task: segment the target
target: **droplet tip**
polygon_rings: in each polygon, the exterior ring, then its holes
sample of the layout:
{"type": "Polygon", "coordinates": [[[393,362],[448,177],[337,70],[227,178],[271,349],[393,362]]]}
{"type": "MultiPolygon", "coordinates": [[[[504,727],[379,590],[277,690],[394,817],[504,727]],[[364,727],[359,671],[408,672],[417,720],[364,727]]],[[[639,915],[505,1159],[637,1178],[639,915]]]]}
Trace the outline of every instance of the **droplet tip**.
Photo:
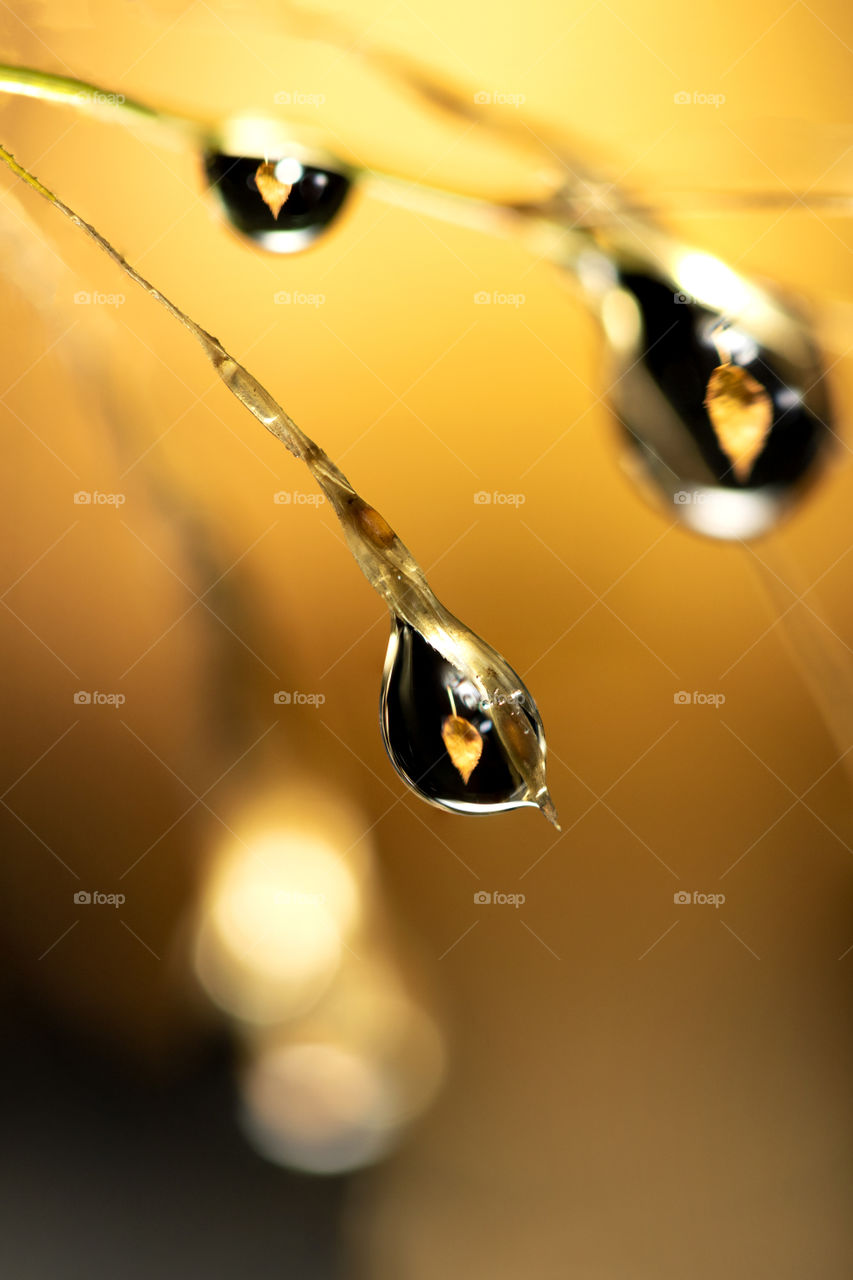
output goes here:
{"type": "Polygon", "coordinates": [[[556,808],[548,792],[538,798],[537,802],[542,813],[558,832],[562,831],[558,818],[556,808]]]}

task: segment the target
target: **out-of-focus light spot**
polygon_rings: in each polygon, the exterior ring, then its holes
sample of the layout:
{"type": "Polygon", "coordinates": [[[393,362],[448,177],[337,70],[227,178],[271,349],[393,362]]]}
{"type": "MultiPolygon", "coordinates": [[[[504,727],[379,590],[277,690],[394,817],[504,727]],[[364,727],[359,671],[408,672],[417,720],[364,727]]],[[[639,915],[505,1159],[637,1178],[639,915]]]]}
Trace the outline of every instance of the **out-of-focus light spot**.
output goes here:
{"type": "Polygon", "coordinates": [[[640,311],[633,297],[623,290],[617,288],[607,290],[601,302],[601,319],[606,334],[615,351],[622,353],[632,353],[638,346],[642,333],[642,320],[640,311]]]}
{"type": "Polygon", "coordinates": [[[704,253],[687,252],[677,262],[677,279],[685,293],[694,297],[702,304],[728,315],[737,315],[747,307],[750,301],[750,294],[748,288],[738,275],[717,258],[704,253]]]}
{"type": "Polygon", "coordinates": [[[212,923],[224,946],[248,968],[274,976],[301,978],[337,955],[340,934],[352,926],[357,904],[355,885],[350,873],[333,851],[314,838],[271,835],[235,858],[220,877],[212,907],[212,923]]]}
{"type": "Polygon", "coordinates": [[[708,325],[703,337],[705,344],[719,353],[725,353],[733,363],[746,367],[759,357],[759,346],[751,336],[731,324],[720,330],[717,320],[712,320],[708,325]],[[719,343],[715,342],[712,336],[717,331],[719,343]]]}
{"type": "Polygon", "coordinates": [[[361,921],[362,909],[361,885],[353,865],[344,855],[359,836],[340,815],[335,815],[329,799],[328,823],[308,807],[285,820],[271,821],[268,826],[246,825],[244,841],[234,840],[215,862],[202,898],[195,938],[195,970],[208,995],[227,1013],[248,1023],[267,1024],[298,1015],[315,1003],[337,973],[344,943],[361,921]]]}
{"type": "Polygon", "coordinates": [[[276,179],[283,184],[292,186],[301,179],[304,173],[303,165],[296,159],[292,157],[285,157],[275,164],[274,171],[276,179]]]}
{"type": "Polygon", "coordinates": [[[232,838],[215,858],[202,896],[195,929],[195,965],[198,978],[211,999],[233,1019],[245,1062],[240,1074],[242,1128],[258,1152],[277,1163],[313,1173],[342,1173],[381,1160],[436,1094],[444,1071],[444,1044],[435,1023],[413,992],[424,985],[419,963],[395,944],[375,904],[371,878],[373,856],[363,815],[324,785],[303,779],[254,811],[231,819],[232,838]]]}
{"type": "Polygon", "coordinates": [[[774,397],[777,409],[784,411],[795,408],[802,403],[802,396],[798,389],[790,387],[783,387],[778,389],[774,397]]]}
{"type": "Polygon", "coordinates": [[[779,513],[778,497],[768,492],[694,486],[690,502],[676,507],[679,516],[686,525],[707,536],[729,540],[755,538],[766,532],[777,522],[779,513]]]}
{"type": "Polygon", "coordinates": [[[614,262],[605,254],[597,250],[584,250],[578,256],[575,263],[575,270],[582,287],[596,298],[602,297],[618,283],[618,273],[614,262]]]}
{"type": "Polygon", "coordinates": [[[385,1154],[394,1136],[395,1089],[384,1067],[365,1056],[334,1044],[306,1043],[274,1048],[260,1057],[244,1076],[242,1123],[248,1137],[263,1155],[278,1163],[309,1172],[329,1174],[344,1173],[370,1164],[385,1154]]]}
{"type": "Polygon", "coordinates": [[[280,118],[250,114],[238,115],[228,117],[215,140],[219,149],[236,156],[269,157],[284,156],[293,157],[301,162],[322,164],[327,156],[325,144],[327,140],[320,129],[305,122],[300,123],[296,139],[288,124],[280,118]]]}
{"type": "Polygon", "coordinates": [[[312,1012],[288,1029],[262,1031],[248,1039],[249,1059],[242,1076],[242,1123],[247,1135],[263,1156],[291,1167],[314,1172],[338,1173],[369,1165],[386,1154],[399,1139],[408,1123],[421,1113],[434,1096],[443,1076],[444,1050],[441,1037],[431,1018],[406,992],[398,970],[401,957],[373,962],[348,956],[334,984],[312,1012]]]}

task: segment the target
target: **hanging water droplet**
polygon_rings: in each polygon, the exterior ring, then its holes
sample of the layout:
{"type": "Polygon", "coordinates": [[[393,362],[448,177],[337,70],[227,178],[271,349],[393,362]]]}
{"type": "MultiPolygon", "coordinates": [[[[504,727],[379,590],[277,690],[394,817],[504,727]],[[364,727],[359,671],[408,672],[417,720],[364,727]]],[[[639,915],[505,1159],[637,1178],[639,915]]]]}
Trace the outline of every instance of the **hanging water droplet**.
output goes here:
{"type": "Polygon", "coordinates": [[[335,223],[347,199],[351,186],[350,174],[343,169],[321,167],[287,157],[274,164],[266,164],[263,156],[242,156],[210,151],[204,155],[205,177],[229,224],[261,248],[276,253],[294,253],[306,248],[335,223]],[[282,190],[291,188],[275,212],[258,185],[258,170],[270,172],[282,190]]]}
{"type": "Polygon", "coordinates": [[[426,800],[448,810],[466,813],[492,813],[525,806],[539,806],[557,825],[547,790],[534,797],[516,768],[495,720],[511,698],[520,712],[509,721],[517,733],[531,735],[531,746],[544,756],[544,731],[533,700],[519,678],[507,666],[515,689],[489,696],[470,674],[456,669],[412,627],[397,618],[393,620],[383,676],[380,711],[383,740],[389,757],[404,781],[426,800]]]}
{"type": "Polygon", "coordinates": [[[650,480],[676,515],[696,531],[715,537],[737,539],[760,535],[776,524],[815,473],[831,437],[828,406],[819,358],[800,321],[763,293],[708,256],[691,255],[701,259],[710,296],[682,292],[678,281],[632,255],[623,262],[613,259],[611,280],[597,290],[597,301],[616,366],[610,396],[625,432],[631,458],[640,463],[639,478],[650,480]],[[712,377],[722,362],[716,345],[724,330],[732,369],[766,406],[769,422],[751,433],[747,448],[729,432],[721,432],[708,403],[716,388],[712,377]],[[730,315],[715,308],[712,294],[715,268],[730,290],[737,283],[737,306],[730,315]]]}

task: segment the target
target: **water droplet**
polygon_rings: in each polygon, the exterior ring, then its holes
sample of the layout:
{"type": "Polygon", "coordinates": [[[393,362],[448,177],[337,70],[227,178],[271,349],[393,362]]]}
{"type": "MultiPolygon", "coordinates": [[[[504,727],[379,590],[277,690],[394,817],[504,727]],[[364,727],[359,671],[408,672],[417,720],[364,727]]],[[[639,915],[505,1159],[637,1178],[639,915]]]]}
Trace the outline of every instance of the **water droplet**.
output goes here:
{"type": "MultiPolygon", "coordinates": [[[[410,625],[394,618],[385,662],[380,711],[383,739],[388,755],[403,780],[424,799],[447,810],[465,813],[493,813],[526,806],[546,807],[547,797],[534,797],[512,761],[497,729],[491,700],[470,675],[455,668],[410,625]]],[[[521,710],[522,732],[536,735],[537,745],[544,756],[544,732],[534,702],[519,678],[513,672],[514,698],[521,710]]]]}
{"type": "Polygon", "coordinates": [[[257,181],[258,168],[264,168],[264,157],[237,156],[211,151],[204,156],[205,177],[230,225],[261,248],[278,253],[293,253],[307,247],[335,223],[347,199],[352,184],[348,173],[297,162],[290,156],[268,165],[280,182],[287,182],[291,189],[277,216],[261,196],[257,181]]]}
{"type": "Polygon", "coordinates": [[[830,440],[829,411],[818,356],[799,322],[754,291],[742,317],[725,318],[698,299],[679,291],[677,283],[645,269],[622,267],[614,288],[636,315],[629,342],[614,345],[618,375],[610,392],[625,431],[631,455],[640,462],[641,473],[662,493],[675,514],[696,530],[717,538],[754,537],[775,525],[818,468],[820,457],[830,440]],[[720,361],[714,338],[723,320],[733,368],[745,370],[743,376],[767,393],[770,422],[747,465],[736,465],[707,408],[709,380],[720,361]]]}

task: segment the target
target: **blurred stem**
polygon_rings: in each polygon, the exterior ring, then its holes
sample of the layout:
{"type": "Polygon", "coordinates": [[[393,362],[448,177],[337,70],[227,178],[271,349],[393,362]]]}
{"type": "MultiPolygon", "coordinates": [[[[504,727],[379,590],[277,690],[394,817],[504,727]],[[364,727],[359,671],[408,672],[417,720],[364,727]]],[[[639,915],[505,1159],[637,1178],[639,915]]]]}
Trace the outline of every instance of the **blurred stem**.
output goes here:
{"type": "MultiPolygon", "coordinates": [[[[197,146],[221,145],[222,123],[214,120],[202,120],[177,111],[155,109],[139,101],[81,80],[8,64],[0,64],[0,92],[58,104],[86,114],[128,126],[153,124],[177,131],[190,139],[197,146]]],[[[514,208],[511,203],[489,201],[450,189],[439,182],[428,185],[395,174],[381,172],[370,166],[356,163],[350,159],[345,162],[345,168],[361,180],[370,180],[372,195],[391,203],[404,204],[429,215],[443,217],[456,222],[467,222],[493,232],[495,216],[514,208]]],[[[294,141],[298,139],[300,131],[298,124],[293,126],[294,141]]]]}
{"type": "MultiPolygon", "coordinates": [[[[725,212],[763,208],[847,214],[853,207],[853,197],[846,191],[727,191],[723,190],[656,192],[653,198],[628,196],[606,180],[601,203],[596,196],[597,179],[585,175],[585,166],[568,152],[562,141],[530,128],[523,120],[499,118],[476,107],[459,93],[433,83],[397,56],[359,50],[349,44],[346,50],[394,77],[419,96],[425,105],[439,108],[507,143],[517,156],[526,152],[537,164],[535,175],[541,194],[533,203],[487,199],[456,191],[439,180],[430,185],[348,160],[348,170],[371,183],[371,194],[382,200],[494,234],[522,228],[533,233],[532,252],[565,266],[568,245],[559,242],[559,234],[576,239],[580,229],[615,226],[627,216],[637,219],[656,218],[659,214],[725,212]],[[546,170],[548,196],[543,199],[541,183],[546,170]],[[536,242],[545,234],[545,246],[536,242]]],[[[126,125],[152,124],[172,129],[190,138],[195,145],[211,145],[221,136],[221,124],[214,119],[202,120],[178,111],[157,109],[125,95],[70,77],[0,62],[0,92],[59,104],[84,113],[126,125]]],[[[292,127],[296,138],[300,132],[298,125],[292,127]]]]}
{"type": "Polygon", "coordinates": [[[116,121],[121,124],[140,123],[159,123],[197,134],[204,131],[206,126],[200,121],[193,121],[179,114],[155,109],[127,96],[75,78],[61,76],[31,68],[0,64],[0,92],[63,105],[86,114],[116,121]]]}
{"type": "MultiPolygon", "coordinates": [[[[492,236],[521,237],[532,255],[550,260],[562,268],[570,267],[589,242],[577,212],[563,216],[537,204],[520,206],[463,193],[437,183],[429,185],[349,161],[333,160],[360,182],[371,197],[389,204],[492,236]]],[[[0,63],[0,92],[57,103],[81,112],[126,125],[153,124],[178,131],[196,147],[223,146],[219,123],[194,119],[180,113],[157,110],[118,93],[108,91],[76,79],[0,63]]],[[[23,178],[25,172],[13,161],[6,161],[23,178]]],[[[40,183],[34,188],[48,194],[40,183]]],[[[295,127],[294,141],[301,132],[295,127]]]]}
{"type": "Polygon", "coordinates": [[[759,586],[779,624],[779,629],[792,660],[809,692],[840,755],[849,776],[853,777],[853,666],[850,648],[835,634],[813,606],[804,604],[810,584],[803,581],[795,565],[777,539],[761,542],[761,556],[749,546],[749,561],[759,586]]]}

